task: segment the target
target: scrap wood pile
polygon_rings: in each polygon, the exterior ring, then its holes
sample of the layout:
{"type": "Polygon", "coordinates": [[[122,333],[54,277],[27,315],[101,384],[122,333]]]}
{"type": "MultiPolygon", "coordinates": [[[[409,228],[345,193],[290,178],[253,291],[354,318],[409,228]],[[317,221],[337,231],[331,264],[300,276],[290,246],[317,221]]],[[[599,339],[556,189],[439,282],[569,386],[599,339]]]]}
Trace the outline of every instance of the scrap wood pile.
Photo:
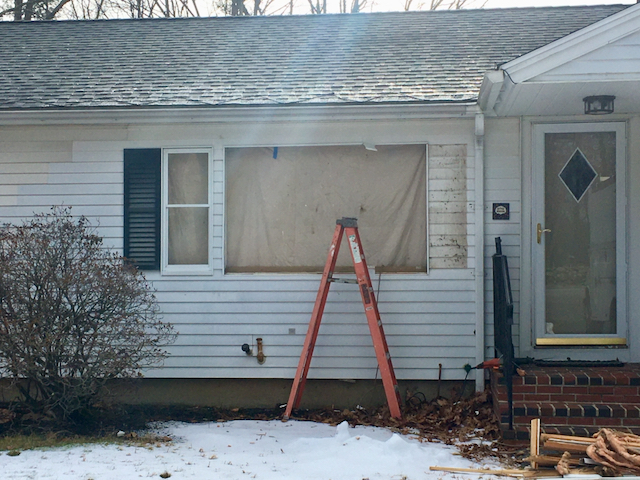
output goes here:
{"type": "Polygon", "coordinates": [[[459,473],[472,473],[521,478],[545,478],[572,475],[592,475],[605,477],[640,476],[640,436],[605,428],[601,429],[592,437],[585,437],[549,434],[541,434],[539,418],[531,421],[531,432],[530,455],[524,459],[531,467],[506,469],[488,468],[453,468],[445,466],[432,466],[429,470],[459,473]]]}
{"type": "Polygon", "coordinates": [[[629,433],[604,428],[592,437],[584,437],[544,434],[540,435],[541,448],[554,453],[543,455],[534,452],[535,448],[532,442],[532,456],[528,458],[533,468],[554,467],[558,474],[565,475],[574,473],[575,469],[581,469],[580,473],[584,472],[585,467],[603,476],[618,476],[627,474],[640,475],[640,437],[629,433]]]}

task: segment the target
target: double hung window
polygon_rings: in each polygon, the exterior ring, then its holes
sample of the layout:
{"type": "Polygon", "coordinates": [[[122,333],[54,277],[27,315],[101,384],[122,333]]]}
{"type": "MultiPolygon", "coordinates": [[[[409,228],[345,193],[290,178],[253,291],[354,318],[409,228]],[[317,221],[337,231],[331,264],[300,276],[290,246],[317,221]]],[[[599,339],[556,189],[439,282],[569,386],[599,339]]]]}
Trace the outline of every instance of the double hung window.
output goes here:
{"type": "Polygon", "coordinates": [[[136,149],[125,151],[125,256],[143,268],[153,270],[161,269],[165,274],[206,274],[211,272],[211,248],[212,228],[211,215],[212,183],[211,149],[136,149]]]}

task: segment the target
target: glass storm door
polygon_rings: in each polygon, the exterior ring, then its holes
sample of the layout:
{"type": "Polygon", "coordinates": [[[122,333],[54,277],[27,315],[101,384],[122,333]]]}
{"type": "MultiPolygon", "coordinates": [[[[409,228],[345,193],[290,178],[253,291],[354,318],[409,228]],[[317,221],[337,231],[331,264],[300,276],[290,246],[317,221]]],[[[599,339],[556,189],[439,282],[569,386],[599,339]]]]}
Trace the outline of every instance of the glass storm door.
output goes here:
{"type": "Polygon", "coordinates": [[[575,124],[571,125],[541,125],[536,127],[536,158],[534,162],[534,179],[533,244],[535,280],[536,345],[597,345],[624,344],[626,328],[625,320],[624,221],[624,124],[575,124]]]}

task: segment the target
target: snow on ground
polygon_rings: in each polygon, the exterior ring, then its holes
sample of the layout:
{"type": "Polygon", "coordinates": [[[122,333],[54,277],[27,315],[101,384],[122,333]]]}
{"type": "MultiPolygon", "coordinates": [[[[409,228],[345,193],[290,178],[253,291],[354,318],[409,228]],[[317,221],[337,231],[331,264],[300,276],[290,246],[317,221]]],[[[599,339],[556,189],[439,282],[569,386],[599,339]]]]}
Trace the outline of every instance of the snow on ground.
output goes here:
{"type": "Polygon", "coordinates": [[[397,434],[383,428],[369,427],[352,428],[345,422],[336,427],[312,422],[292,421],[287,422],[242,420],[219,423],[188,424],[172,422],[158,425],[158,434],[172,436],[173,443],[145,447],[118,445],[89,445],[61,448],[23,451],[19,456],[0,455],[0,478],[14,480],[32,479],[97,480],[126,480],[140,478],[158,478],[165,472],[171,474],[171,479],[236,480],[248,479],[269,480],[446,480],[478,477],[474,475],[458,475],[429,471],[429,466],[466,467],[481,467],[456,455],[456,448],[436,443],[419,442],[415,437],[397,434]]]}

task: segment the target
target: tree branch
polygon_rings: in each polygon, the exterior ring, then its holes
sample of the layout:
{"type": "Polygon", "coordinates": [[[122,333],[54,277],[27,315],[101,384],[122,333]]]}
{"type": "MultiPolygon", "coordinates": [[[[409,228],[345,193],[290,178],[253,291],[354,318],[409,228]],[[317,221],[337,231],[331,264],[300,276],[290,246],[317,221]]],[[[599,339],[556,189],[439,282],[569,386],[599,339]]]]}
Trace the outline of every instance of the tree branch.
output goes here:
{"type": "Polygon", "coordinates": [[[45,18],[47,20],[52,20],[55,16],[70,0],[61,0],[55,8],[48,13],[47,14],[45,18]]]}

